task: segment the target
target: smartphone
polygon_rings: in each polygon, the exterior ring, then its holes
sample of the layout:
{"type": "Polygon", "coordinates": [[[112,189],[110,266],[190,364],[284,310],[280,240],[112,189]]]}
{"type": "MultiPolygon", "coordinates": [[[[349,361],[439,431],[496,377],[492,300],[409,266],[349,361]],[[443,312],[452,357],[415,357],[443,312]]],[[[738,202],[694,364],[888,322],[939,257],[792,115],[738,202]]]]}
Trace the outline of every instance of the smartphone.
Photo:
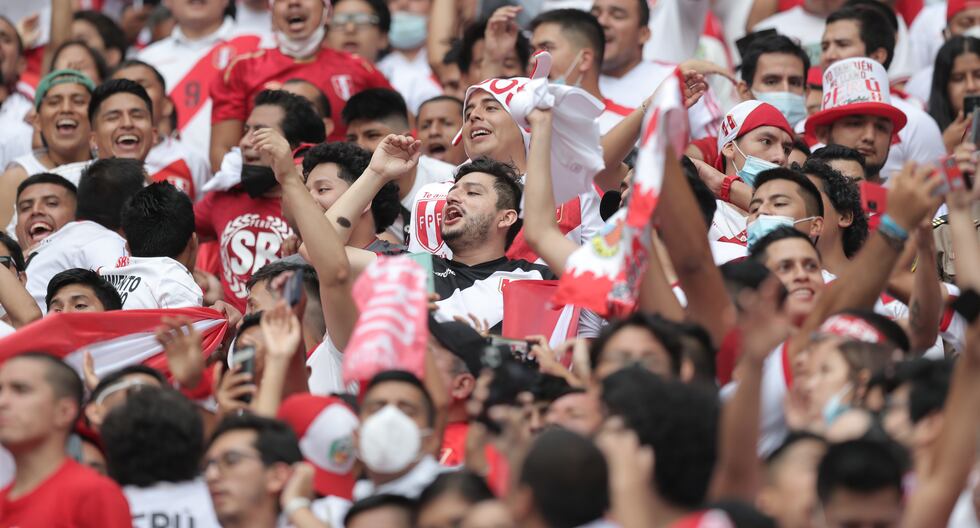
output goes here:
{"type": "Polygon", "coordinates": [[[303,296],[303,270],[295,270],[283,287],[283,296],[284,298],[290,306],[295,306],[299,303],[303,296]]]}
{"type": "Polygon", "coordinates": [[[964,116],[968,116],[972,113],[978,108],[980,108],[980,95],[970,95],[964,97],[963,110],[964,116]]]}
{"type": "MultiPolygon", "coordinates": [[[[233,370],[236,366],[240,367],[239,372],[252,374],[254,379],[255,371],[255,355],[256,351],[254,346],[248,345],[238,347],[237,343],[229,357],[229,363],[233,370]]],[[[251,399],[251,395],[246,395],[241,398],[246,403],[250,403],[251,399]]]]}
{"type": "Polygon", "coordinates": [[[486,425],[492,433],[497,434],[501,432],[501,426],[489,417],[488,411],[492,407],[501,405],[512,406],[518,405],[518,397],[521,393],[532,390],[540,377],[540,372],[515,358],[506,346],[496,346],[488,342],[481,356],[481,361],[484,367],[491,369],[493,373],[493,378],[488,388],[488,395],[484,403],[483,411],[477,419],[486,425]]]}
{"type": "Polygon", "coordinates": [[[972,324],[980,314],[980,295],[974,289],[968,289],[961,292],[961,295],[950,304],[953,310],[962,316],[968,323],[972,324]]]}
{"type": "Polygon", "coordinates": [[[934,193],[935,196],[942,196],[947,194],[952,191],[960,191],[966,188],[966,184],[964,176],[955,159],[953,156],[945,156],[940,159],[939,164],[944,181],[937,189],[934,193]]]}
{"type": "Polygon", "coordinates": [[[532,368],[537,369],[538,365],[537,360],[528,354],[535,343],[531,341],[504,338],[499,336],[491,336],[490,341],[491,345],[503,351],[508,352],[515,359],[526,364],[532,368]]]}
{"type": "Polygon", "coordinates": [[[428,253],[413,253],[408,255],[409,257],[423,267],[426,272],[426,284],[428,293],[435,293],[432,258],[432,254],[428,253]]]}
{"type": "Polygon", "coordinates": [[[887,190],[881,185],[865,181],[861,181],[859,187],[862,207],[864,211],[870,215],[875,214],[882,214],[886,211],[887,203],[887,190]]]}

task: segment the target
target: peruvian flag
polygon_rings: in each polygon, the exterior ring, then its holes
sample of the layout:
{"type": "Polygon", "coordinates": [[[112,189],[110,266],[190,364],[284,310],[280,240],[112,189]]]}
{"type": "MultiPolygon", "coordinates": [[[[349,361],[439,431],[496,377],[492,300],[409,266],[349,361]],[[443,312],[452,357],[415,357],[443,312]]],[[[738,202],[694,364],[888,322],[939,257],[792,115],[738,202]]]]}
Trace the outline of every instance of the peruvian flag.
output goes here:
{"type": "Polygon", "coordinates": [[[684,104],[683,79],[679,69],[664,81],[655,93],[645,118],[629,202],[627,206],[608,219],[605,226],[590,243],[584,245],[570,256],[555,296],[555,304],[572,304],[590,309],[605,317],[626,315],[634,310],[638,299],[639,282],[644,272],[650,247],[650,220],[658,201],[663,178],[668,146],[679,156],[685,149],[689,138],[687,112],[684,104]]]}
{"type": "Polygon", "coordinates": [[[558,288],[558,280],[518,280],[506,282],[502,289],[504,308],[503,313],[502,336],[506,338],[522,340],[532,335],[542,335],[548,338],[550,346],[554,348],[577,335],[580,308],[573,305],[556,305],[550,302],[558,288]]]}
{"type": "Polygon", "coordinates": [[[188,308],[138,310],[122,310],[98,313],[53,313],[24,327],[0,340],[0,362],[18,354],[33,351],[49,353],[62,359],[82,374],[83,352],[87,350],[92,354],[96,376],[100,377],[126,366],[141,363],[167,373],[165,354],[155,337],[155,331],[164,317],[186,316],[201,335],[203,352],[206,357],[219,347],[228,329],[228,322],[222,314],[210,308],[194,307],[188,308]]]}

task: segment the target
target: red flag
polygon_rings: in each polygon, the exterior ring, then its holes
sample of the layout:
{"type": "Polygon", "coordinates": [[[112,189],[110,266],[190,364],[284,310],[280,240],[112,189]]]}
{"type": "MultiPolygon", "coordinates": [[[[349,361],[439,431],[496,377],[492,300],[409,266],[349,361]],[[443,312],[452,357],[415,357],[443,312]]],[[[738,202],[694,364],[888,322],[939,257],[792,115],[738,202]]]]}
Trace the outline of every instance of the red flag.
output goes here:
{"type": "Polygon", "coordinates": [[[507,282],[503,287],[504,316],[502,330],[503,337],[514,339],[523,339],[531,335],[543,335],[548,338],[551,346],[556,346],[577,334],[580,307],[556,305],[550,302],[558,287],[558,281],[550,280],[519,280],[507,282]]]}
{"type": "Polygon", "coordinates": [[[406,370],[413,373],[421,380],[424,374],[424,358],[428,333],[426,271],[408,256],[380,257],[368,267],[355,282],[352,293],[360,315],[350,340],[343,354],[343,380],[346,385],[354,381],[365,382],[379,372],[392,369],[406,370]]]}
{"type": "Polygon", "coordinates": [[[190,308],[140,310],[122,310],[98,313],[53,313],[24,327],[0,340],[0,362],[19,354],[32,351],[45,352],[61,358],[82,374],[83,351],[89,351],[93,356],[96,376],[100,377],[126,366],[142,363],[166,372],[166,358],[161,345],[156,341],[154,333],[164,317],[186,316],[201,335],[204,355],[208,356],[220,345],[228,328],[228,321],[215,309],[194,307],[190,308]]]}
{"type": "Polygon", "coordinates": [[[683,154],[688,138],[688,124],[683,91],[683,78],[678,70],[675,74],[665,79],[654,95],[651,107],[645,116],[641,142],[628,205],[608,219],[605,226],[591,241],[574,252],[569,258],[555,297],[555,304],[572,304],[591,309],[604,317],[624,315],[634,310],[637,302],[640,279],[645,269],[650,245],[650,219],[656,207],[662,185],[668,146],[678,155],[683,154]]]}

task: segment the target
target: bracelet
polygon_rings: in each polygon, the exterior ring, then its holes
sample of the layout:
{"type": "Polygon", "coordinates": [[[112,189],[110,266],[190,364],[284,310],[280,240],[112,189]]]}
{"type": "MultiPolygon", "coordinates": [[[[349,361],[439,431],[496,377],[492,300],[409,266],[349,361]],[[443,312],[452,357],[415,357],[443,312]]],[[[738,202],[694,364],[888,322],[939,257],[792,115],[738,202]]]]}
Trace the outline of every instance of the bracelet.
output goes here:
{"type": "Polygon", "coordinates": [[[898,251],[901,251],[909,236],[908,231],[897,224],[891,216],[886,213],[880,216],[878,231],[892,247],[898,251]]]}
{"type": "Polygon", "coordinates": [[[294,497],[288,501],[283,509],[283,514],[288,518],[298,510],[310,508],[311,504],[310,499],[303,497],[294,497]]]}
{"type": "Polygon", "coordinates": [[[726,202],[730,202],[731,187],[734,182],[739,179],[738,176],[730,175],[725,177],[721,186],[719,193],[719,199],[726,202]]]}

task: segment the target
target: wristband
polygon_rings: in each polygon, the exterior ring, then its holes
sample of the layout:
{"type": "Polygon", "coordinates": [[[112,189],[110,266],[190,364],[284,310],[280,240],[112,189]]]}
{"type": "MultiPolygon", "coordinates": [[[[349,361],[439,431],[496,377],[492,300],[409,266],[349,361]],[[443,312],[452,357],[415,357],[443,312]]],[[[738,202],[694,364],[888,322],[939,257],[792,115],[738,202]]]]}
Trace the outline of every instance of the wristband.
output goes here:
{"type": "Polygon", "coordinates": [[[294,497],[288,501],[283,509],[283,514],[288,518],[298,510],[310,508],[311,504],[310,499],[303,497],[294,497]]]}
{"type": "Polygon", "coordinates": [[[730,202],[731,187],[734,182],[739,179],[738,176],[730,175],[725,177],[721,186],[719,193],[719,199],[726,202],[730,202]]]}
{"type": "Polygon", "coordinates": [[[878,232],[884,236],[887,242],[895,248],[900,251],[909,237],[908,231],[898,225],[890,215],[886,213],[880,216],[879,221],[878,232]]]}

